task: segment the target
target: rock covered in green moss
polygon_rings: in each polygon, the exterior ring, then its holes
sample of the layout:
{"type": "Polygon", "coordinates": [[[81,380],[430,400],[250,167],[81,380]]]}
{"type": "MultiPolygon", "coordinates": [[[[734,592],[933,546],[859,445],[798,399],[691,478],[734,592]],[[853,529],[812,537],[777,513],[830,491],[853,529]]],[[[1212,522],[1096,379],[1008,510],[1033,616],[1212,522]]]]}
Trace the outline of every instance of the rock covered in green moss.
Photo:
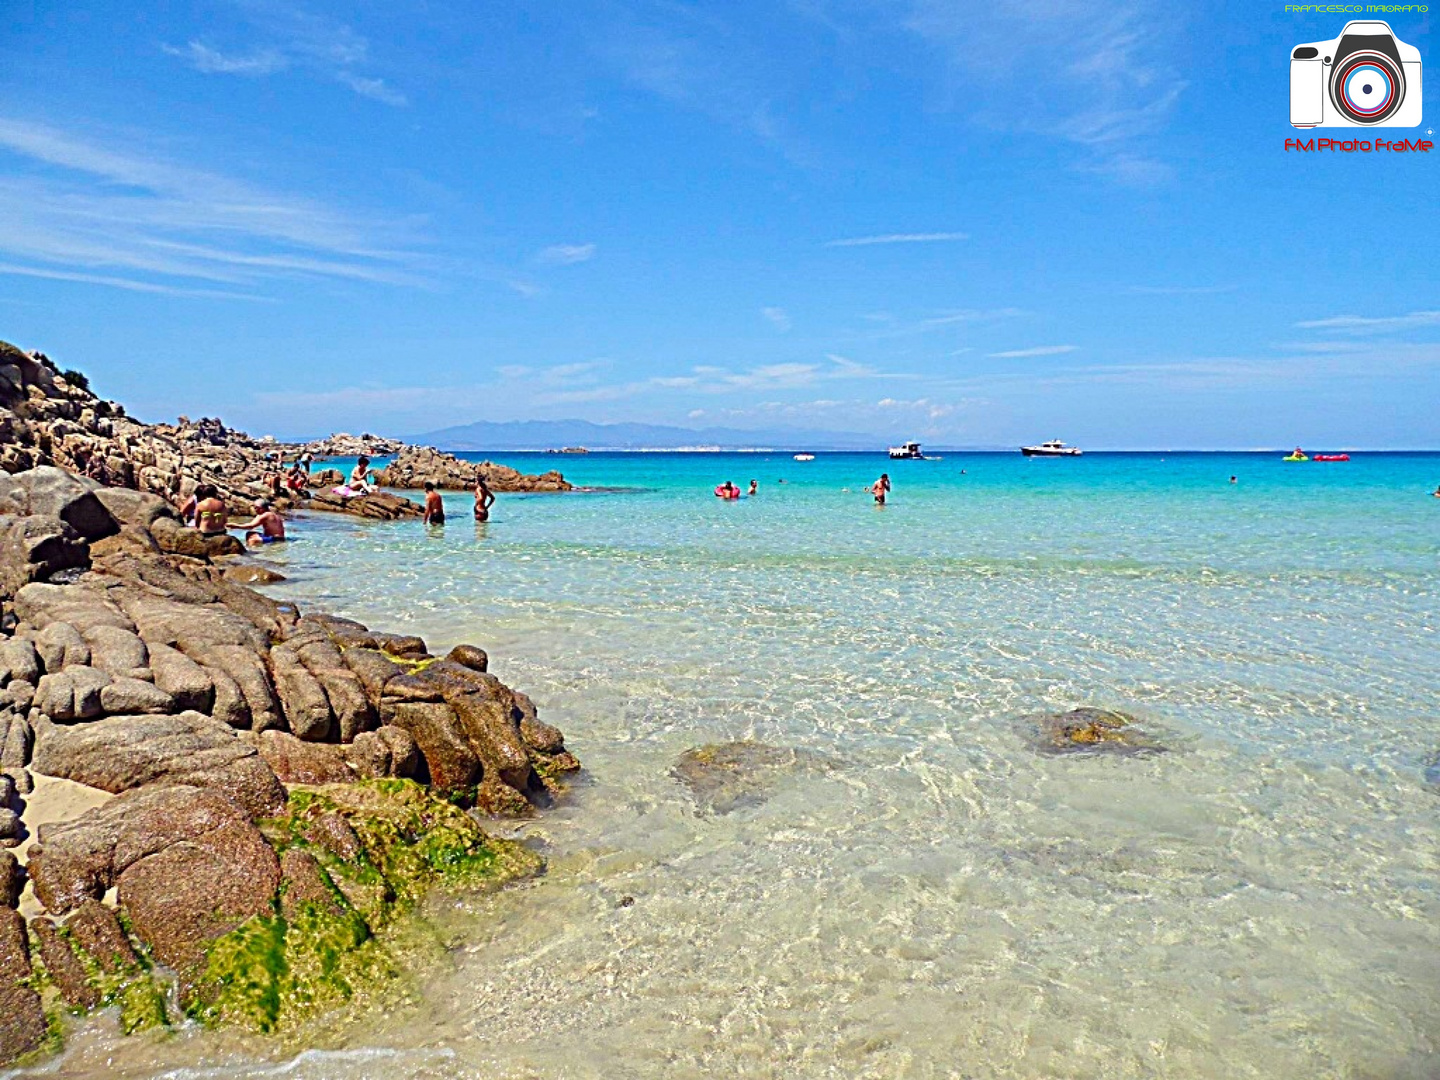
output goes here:
{"type": "Polygon", "coordinates": [[[283,875],[273,912],[255,917],[211,945],[204,976],[198,982],[191,1015],[208,1022],[228,1022],[263,1031],[284,1028],[320,1008],[338,1005],[394,977],[398,967],[379,932],[433,888],[491,888],[541,871],[542,859],[516,843],[489,836],[470,815],[409,780],[387,779],[293,790],[284,816],[262,822],[261,828],[280,855],[283,875]]]}

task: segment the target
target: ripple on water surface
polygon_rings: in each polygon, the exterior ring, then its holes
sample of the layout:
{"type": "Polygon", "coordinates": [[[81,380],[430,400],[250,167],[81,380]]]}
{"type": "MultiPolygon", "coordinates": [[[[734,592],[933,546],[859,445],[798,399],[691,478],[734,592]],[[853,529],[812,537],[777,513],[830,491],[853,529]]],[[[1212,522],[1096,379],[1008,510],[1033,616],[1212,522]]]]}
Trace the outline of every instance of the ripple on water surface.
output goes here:
{"type": "MultiPolygon", "coordinates": [[[[498,674],[532,694],[587,766],[570,803],[514,830],[545,850],[551,871],[542,881],[494,896],[461,898],[432,912],[434,932],[450,946],[405,1008],[338,1021],[316,1057],[222,1034],[190,1033],[170,1042],[114,1041],[99,1024],[78,1038],[60,1073],[197,1076],[561,1076],[1372,1077],[1392,1080],[1440,1075],[1440,794],[1425,776],[1437,748],[1436,517],[1420,473],[1352,474],[1335,488],[1229,461],[1190,463],[1172,480],[1148,462],[1133,477],[1102,462],[1091,485],[1032,470],[947,458],[948,474],[898,476],[894,506],[877,514],[854,491],[878,462],[843,463],[734,507],[704,500],[698,464],[584,462],[584,482],[648,490],[602,498],[504,498],[487,526],[469,525],[457,499],[444,531],[313,518],[297,522],[283,594],[447,645],[471,639],[489,648],[498,674]],[[759,797],[715,813],[674,772],[686,749],[735,739],[797,749],[827,765],[780,774],[759,797]],[[1169,753],[1127,757],[1039,754],[1016,718],[1086,704],[1125,709],[1161,738],[1169,753]],[[1222,475],[1240,471],[1250,488],[1229,491],[1222,475]]],[[[753,458],[725,468],[769,477],[753,458]]]]}

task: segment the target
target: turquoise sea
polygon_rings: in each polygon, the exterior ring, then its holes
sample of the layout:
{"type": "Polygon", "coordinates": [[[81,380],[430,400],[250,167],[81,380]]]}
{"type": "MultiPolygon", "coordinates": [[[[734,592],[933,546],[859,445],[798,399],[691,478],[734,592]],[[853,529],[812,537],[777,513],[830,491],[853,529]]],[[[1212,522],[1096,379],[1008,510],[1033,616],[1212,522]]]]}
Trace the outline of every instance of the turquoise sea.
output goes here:
{"type": "Polygon", "coordinates": [[[495,456],[529,472],[558,467],[590,493],[500,497],[491,522],[474,524],[467,495],[451,496],[443,529],[302,515],[278,559],[289,579],[273,593],[426,638],[435,649],[463,640],[486,646],[499,676],[530,693],[587,767],[570,800],[530,823],[506,828],[544,850],[551,868],[542,882],[447,908],[448,960],[423,978],[409,1007],[339,1020],[312,1050],[195,1031],[161,1042],[119,1041],[99,1023],[61,1061],[63,1075],[481,1077],[1335,1078],[1413,1080],[1440,1076],[1440,585],[1440,454],[1355,454],[1349,463],[1282,464],[1279,454],[1091,454],[1074,461],[957,452],[932,461],[890,462],[881,455],[597,454],[495,456]],[[670,770],[686,748],[738,738],[812,751],[825,766],[780,779],[767,802],[705,814],[670,770]],[[1087,704],[1131,711],[1170,751],[1147,757],[1038,753],[1021,716],[1087,704]],[[895,483],[890,505],[878,510],[861,490],[886,470],[895,483]],[[759,496],[722,504],[711,488],[755,478],[759,496]]]}

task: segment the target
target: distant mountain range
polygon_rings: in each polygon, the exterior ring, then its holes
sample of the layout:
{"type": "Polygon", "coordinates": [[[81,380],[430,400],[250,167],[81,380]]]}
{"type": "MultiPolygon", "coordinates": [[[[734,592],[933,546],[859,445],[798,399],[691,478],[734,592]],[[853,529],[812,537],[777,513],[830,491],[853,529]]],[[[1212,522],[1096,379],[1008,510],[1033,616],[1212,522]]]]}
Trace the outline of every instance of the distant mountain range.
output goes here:
{"type": "Polygon", "coordinates": [[[884,441],[871,435],[821,430],[750,430],[723,428],[691,429],[675,426],[634,423],[598,423],[573,419],[550,421],[475,422],[405,437],[407,441],[450,451],[510,451],[560,449],[566,447],[583,447],[593,450],[663,450],[709,448],[728,450],[751,449],[803,450],[884,450],[884,441]]]}

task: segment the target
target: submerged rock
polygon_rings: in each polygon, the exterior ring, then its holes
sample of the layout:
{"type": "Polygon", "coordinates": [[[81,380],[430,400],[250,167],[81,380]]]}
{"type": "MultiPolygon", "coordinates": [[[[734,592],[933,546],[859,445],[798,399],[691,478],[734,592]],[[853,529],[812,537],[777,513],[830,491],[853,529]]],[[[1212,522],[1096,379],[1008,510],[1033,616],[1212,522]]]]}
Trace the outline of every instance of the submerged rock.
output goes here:
{"type": "Polygon", "coordinates": [[[759,805],[770,798],[784,780],[795,776],[831,770],[835,764],[823,755],[807,750],[778,747],[748,740],[705,745],[690,749],[681,754],[671,774],[687,787],[701,810],[716,814],[722,814],[759,805]]]}
{"type": "Polygon", "coordinates": [[[1082,707],[1061,713],[1031,714],[1020,721],[1032,739],[1038,752],[1050,754],[1103,752],[1124,755],[1141,756],[1166,752],[1167,748],[1143,730],[1136,718],[1117,711],[1090,707],[1082,707]]]}

